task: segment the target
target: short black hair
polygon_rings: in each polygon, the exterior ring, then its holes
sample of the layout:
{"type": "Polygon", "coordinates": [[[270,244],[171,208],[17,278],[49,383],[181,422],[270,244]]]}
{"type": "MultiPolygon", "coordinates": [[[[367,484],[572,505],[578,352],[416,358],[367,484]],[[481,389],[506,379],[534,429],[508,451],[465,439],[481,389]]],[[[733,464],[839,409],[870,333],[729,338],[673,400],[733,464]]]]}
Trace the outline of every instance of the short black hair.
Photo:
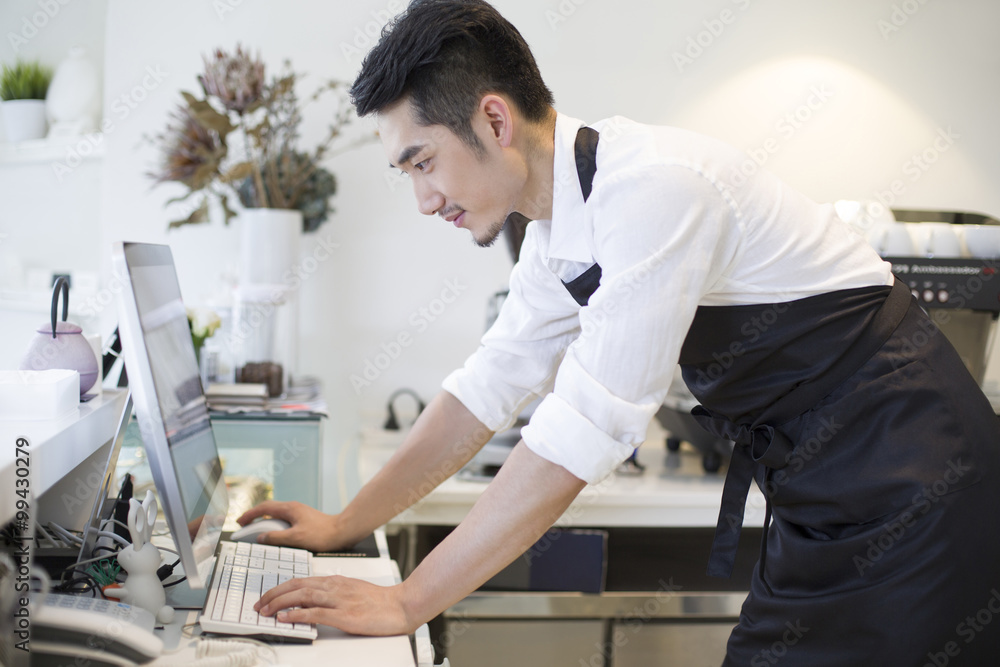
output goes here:
{"type": "Polygon", "coordinates": [[[552,94],[543,81],[531,51],[520,33],[489,4],[480,0],[413,0],[408,7],[384,28],[379,42],[365,57],[360,71],[349,92],[359,116],[380,112],[406,96],[410,99],[420,124],[445,126],[478,152],[484,150],[471,126],[471,119],[483,95],[493,93],[506,95],[526,119],[537,122],[544,120],[554,102],[552,94]]]}

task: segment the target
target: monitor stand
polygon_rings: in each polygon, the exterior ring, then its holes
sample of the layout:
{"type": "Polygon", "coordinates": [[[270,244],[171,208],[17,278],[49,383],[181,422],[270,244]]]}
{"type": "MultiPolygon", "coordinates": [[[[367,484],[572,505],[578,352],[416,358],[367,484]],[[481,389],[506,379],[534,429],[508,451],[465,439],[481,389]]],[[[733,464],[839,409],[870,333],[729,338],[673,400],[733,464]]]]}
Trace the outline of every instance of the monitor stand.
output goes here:
{"type": "MultiPolygon", "coordinates": [[[[175,609],[202,610],[205,605],[209,591],[208,587],[198,590],[192,590],[187,579],[180,583],[165,588],[166,603],[175,609]]],[[[204,565],[206,570],[203,574],[203,581],[211,582],[211,575],[215,560],[215,556],[204,565]]],[[[182,566],[178,565],[173,575],[182,574],[182,566]]]]}

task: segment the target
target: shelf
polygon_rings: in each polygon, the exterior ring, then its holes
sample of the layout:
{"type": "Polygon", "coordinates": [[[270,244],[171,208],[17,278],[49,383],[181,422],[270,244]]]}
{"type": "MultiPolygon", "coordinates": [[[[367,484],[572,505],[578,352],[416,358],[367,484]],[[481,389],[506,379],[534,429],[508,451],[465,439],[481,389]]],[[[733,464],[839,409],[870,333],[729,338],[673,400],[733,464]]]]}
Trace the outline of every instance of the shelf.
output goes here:
{"type": "Polygon", "coordinates": [[[101,160],[105,154],[105,135],[98,132],[68,137],[48,138],[18,142],[0,143],[0,166],[50,162],[57,161],[67,161],[71,158],[83,161],[101,160]]]}
{"type": "MultiPolygon", "coordinates": [[[[36,313],[40,315],[49,315],[51,311],[52,290],[40,291],[17,291],[0,289],[0,311],[13,312],[36,313]]],[[[69,318],[90,318],[94,316],[93,308],[84,308],[80,306],[81,303],[86,304],[86,300],[81,300],[81,295],[76,295],[77,303],[71,303],[67,313],[69,318]]],[[[83,298],[84,299],[92,293],[84,293],[83,298]]]]}
{"type": "MultiPolygon", "coordinates": [[[[0,501],[0,523],[4,523],[15,516],[15,495],[6,491],[15,488],[16,467],[26,465],[16,460],[15,442],[19,436],[28,438],[30,455],[26,466],[29,470],[32,495],[36,498],[55,485],[74,469],[115,436],[127,396],[126,389],[103,390],[100,395],[63,416],[50,420],[22,421],[0,420],[0,442],[5,443],[0,458],[0,487],[6,490],[0,501]]],[[[88,468],[83,475],[92,473],[88,468]]]]}

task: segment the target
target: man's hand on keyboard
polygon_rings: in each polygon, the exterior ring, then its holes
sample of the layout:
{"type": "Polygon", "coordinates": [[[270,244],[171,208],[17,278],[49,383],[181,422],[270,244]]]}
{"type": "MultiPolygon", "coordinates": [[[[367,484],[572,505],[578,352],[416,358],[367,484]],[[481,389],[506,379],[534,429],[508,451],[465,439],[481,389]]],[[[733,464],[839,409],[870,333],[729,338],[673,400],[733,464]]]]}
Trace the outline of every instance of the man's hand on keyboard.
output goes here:
{"type": "Polygon", "coordinates": [[[258,517],[266,515],[289,522],[292,526],[286,530],[261,533],[258,537],[259,543],[302,548],[315,552],[331,550],[339,546],[337,536],[337,517],[326,514],[299,502],[265,501],[252,508],[239,517],[236,521],[243,527],[258,517]]]}
{"type": "Polygon", "coordinates": [[[401,599],[400,586],[383,587],[361,580],[340,576],[328,576],[292,579],[265,592],[254,608],[263,616],[277,615],[278,622],[325,624],[353,634],[382,636],[413,633],[418,624],[410,624],[401,599]]]}

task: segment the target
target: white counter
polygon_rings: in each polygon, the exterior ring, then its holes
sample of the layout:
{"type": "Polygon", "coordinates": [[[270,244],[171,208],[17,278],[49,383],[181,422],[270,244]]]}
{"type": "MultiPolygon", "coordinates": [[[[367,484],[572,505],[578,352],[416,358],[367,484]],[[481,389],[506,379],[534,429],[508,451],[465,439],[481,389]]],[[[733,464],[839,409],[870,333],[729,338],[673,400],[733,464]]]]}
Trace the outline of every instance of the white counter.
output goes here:
{"type": "Polygon", "coordinates": [[[30,475],[32,497],[37,498],[112,439],[115,435],[127,396],[126,389],[107,390],[58,419],[31,421],[0,421],[0,495],[0,523],[5,523],[13,518],[15,513],[14,494],[17,469],[25,467],[24,459],[19,462],[15,445],[18,437],[26,437],[30,444],[27,465],[30,475]]]}
{"type": "MultiPolygon", "coordinates": [[[[599,484],[586,487],[555,525],[625,527],[714,527],[717,523],[726,468],[714,474],[704,473],[700,455],[685,446],[679,453],[668,454],[664,442],[665,435],[655,422],[650,428],[648,439],[639,450],[638,459],[647,469],[639,476],[612,475],[599,484]]],[[[446,480],[416,504],[396,517],[390,524],[409,525],[458,525],[486,487],[486,482],[463,480],[457,475],[446,480]]],[[[361,481],[366,483],[394,452],[398,438],[387,438],[376,432],[363,434],[359,458],[361,481]]],[[[765,508],[764,495],[752,484],[743,525],[762,526],[765,508]]]]}

